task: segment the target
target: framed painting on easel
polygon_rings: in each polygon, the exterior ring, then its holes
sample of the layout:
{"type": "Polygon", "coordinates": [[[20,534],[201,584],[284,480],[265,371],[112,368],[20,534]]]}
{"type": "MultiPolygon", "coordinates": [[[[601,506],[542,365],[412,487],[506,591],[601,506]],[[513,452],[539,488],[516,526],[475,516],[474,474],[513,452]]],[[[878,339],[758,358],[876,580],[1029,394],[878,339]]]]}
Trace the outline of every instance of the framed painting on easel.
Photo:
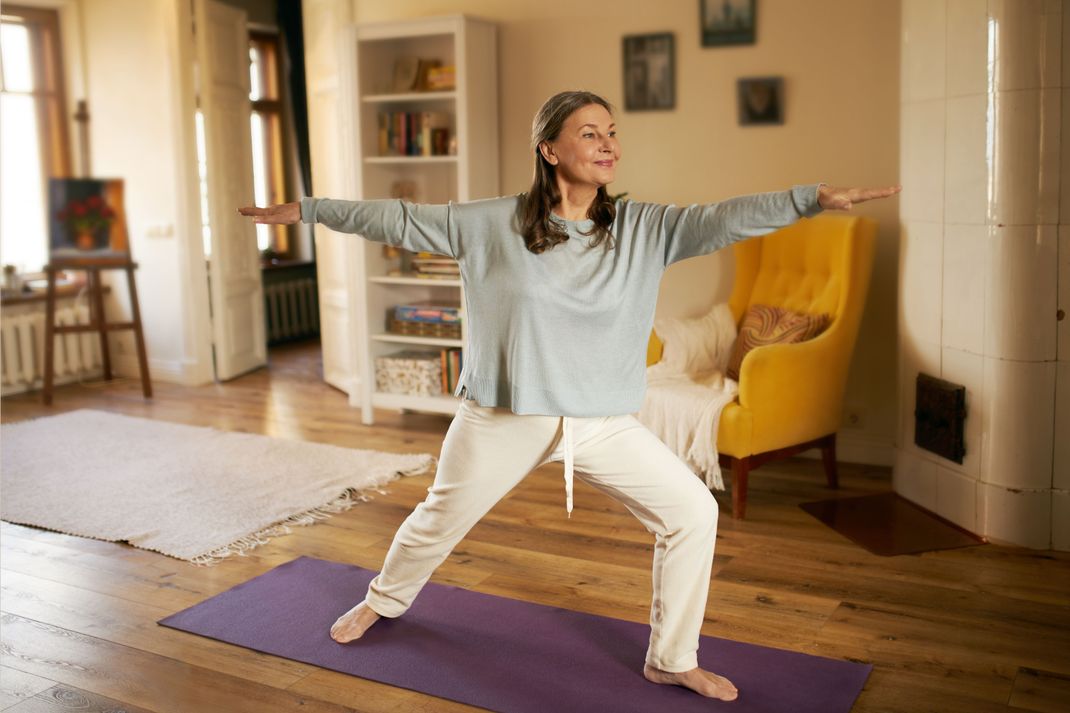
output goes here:
{"type": "Polygon", "coordinates": [[[119,179],[51,178],[49,182],[49,258],[51,264],[111,264],[129,262],[131,258],[123,208],[123,181],[119,179]]]}
{"type": "Polygon", "coordinates": [[[112,379],[108,333],[117,330],[133,330],[144,396],[151,399],[152,388],[134,275],[137,264],[132,261],[123,208],[123,181],[119,179],[49,178],[49,263],[44,267],[47,274],[44,362],[42,396],[45,405],[52,403],[56,335],[95,332],[99,335],[104,379],[112,379]],[[85,271],[90,314],[88,324],[55,324],[57,273],[71,271],[85,271]],[[127,276],[131,321],[109,323],[106,318],[101,270],[124,270],[127,276]]]}

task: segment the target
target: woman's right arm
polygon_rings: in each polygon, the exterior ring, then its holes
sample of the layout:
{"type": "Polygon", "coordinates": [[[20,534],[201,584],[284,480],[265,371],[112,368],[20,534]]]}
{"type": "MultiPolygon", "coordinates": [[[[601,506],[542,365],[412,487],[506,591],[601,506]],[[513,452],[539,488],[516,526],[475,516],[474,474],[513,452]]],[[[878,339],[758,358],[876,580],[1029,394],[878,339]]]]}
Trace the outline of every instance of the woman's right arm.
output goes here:
{"type": "Polygon", "coordinates": [[[264,208],[247,207],[239,209],[239,213],[254,217],[255,223],[320,223],[337,232],[360,234],[364,238],[417,252],[423,251],[457,258],[456,230],[453,224],[453,204],[416,204],[399,199],[383,199],[360,201],[352,201],[311,197],[304,197],[300,201],[264,208]]]}

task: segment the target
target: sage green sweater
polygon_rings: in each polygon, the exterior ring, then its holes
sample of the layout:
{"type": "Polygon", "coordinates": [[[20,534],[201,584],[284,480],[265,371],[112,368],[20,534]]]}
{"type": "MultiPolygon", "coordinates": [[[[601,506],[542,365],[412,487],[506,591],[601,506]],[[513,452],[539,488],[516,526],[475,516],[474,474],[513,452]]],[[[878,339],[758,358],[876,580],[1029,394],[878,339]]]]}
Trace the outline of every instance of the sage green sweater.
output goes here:
{"type": "Polygon", "coordinates": [[[530,253],[515,226],[520,195],[440,205],[416,204],[397,199],[353,201],[308,197],[301,199],[301,220],[414,251],[427,251],[457,259],[461,274],[469,338],[455,395],[475,399],[480,406],[506,407],[515,413],[584,417],[638,413],[645,390],[646,347],[653,322],[660,280],[665,269],[679,260],[711,253],[739,240],[760,236],[822,211],[817,200],[818,183],[783,191],[741,196],[714,203],[680,206],[618,200],[613,228],[615,248],[607,253],[604,244],[591,248],[582,232],[592,229],[592,220],[572,221],[552,217],[567,229],[570,239],[541,254],[530,253]]]}

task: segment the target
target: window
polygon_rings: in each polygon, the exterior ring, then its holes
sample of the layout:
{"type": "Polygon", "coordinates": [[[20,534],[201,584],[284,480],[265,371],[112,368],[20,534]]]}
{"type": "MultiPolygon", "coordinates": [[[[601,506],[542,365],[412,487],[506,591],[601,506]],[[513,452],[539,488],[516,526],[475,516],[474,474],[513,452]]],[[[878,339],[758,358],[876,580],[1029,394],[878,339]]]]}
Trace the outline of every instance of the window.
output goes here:
{"type": "Polygon", "coordinates": [[[0,17],[0,263],[15,265],[20,272],[39,271],[48,261],[46,216],[48,178],[70,176],[70,154],[67,132],[59,36],[59,20],[57,11],[6,5],[0,17]]]}
{"type": "MultiPolygon", "coordinates": [[[[251,125],[255,204],[263,206],[285,202],[285,166],[282,137],[282,104],[279,86],[279,40],[277,35],[258,32],[250,32],[250,99],[252,104],[251,125]]],[[[288,256],[290,252],[286,226],[257,225],[259,250],[270,249],[283,256],[288,256]]]]}

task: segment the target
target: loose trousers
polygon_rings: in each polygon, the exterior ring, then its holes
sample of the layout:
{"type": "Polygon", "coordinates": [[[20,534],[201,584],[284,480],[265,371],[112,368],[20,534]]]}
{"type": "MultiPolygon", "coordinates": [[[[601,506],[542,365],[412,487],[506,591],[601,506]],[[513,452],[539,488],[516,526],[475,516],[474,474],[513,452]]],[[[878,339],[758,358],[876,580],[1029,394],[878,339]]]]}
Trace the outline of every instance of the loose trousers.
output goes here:
{"type": "Polygon", "coordinates": [[[514,414],[507,408],[479,406],[475,401],[463,399],[443,441],[435,479],[425,498],[399,527],[379,574],[369,584],[365,602],[375,613],[392,618],[404,614],[434,571],[481,518],[533,470],[546,463],[565,459],[565,432],[570,426],[576,476],[625,505],[655,537],[650,639],[645,663],[665,671],[684,671],[696,668],[698,643],[709,589],[719,506],[703,482],[670,449],[632,415],[585,418],[514,414]]]}

